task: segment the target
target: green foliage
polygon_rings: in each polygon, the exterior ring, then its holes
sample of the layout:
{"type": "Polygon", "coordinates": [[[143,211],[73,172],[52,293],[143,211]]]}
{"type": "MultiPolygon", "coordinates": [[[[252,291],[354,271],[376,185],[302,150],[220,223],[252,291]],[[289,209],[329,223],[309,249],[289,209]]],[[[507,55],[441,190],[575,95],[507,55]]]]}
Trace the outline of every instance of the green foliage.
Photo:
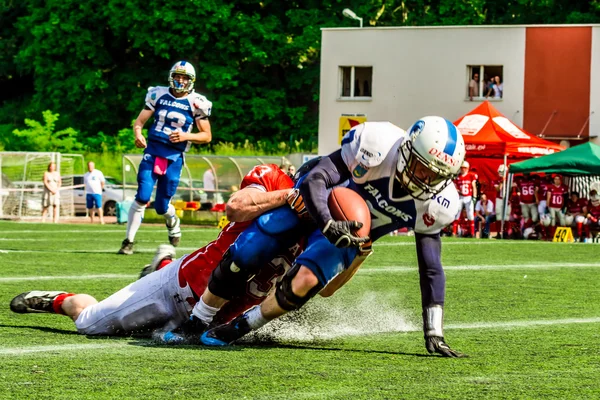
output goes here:
{"type": "Polygon", "coordinates": [[[80,149],[81,145],[77,140],[78,132],[72,128],[67,128],[56,132],[56,123],[59,118],[59,113],[53,113],[49,110],[42,112],[43,118],[43,123],[29,119],[25,119],[25,125],[29,128],[21,130],[16,129],[12,132],[19,141],[19,150],[28,151],[45,151],[68,152],[76,151],[80,149]]]}

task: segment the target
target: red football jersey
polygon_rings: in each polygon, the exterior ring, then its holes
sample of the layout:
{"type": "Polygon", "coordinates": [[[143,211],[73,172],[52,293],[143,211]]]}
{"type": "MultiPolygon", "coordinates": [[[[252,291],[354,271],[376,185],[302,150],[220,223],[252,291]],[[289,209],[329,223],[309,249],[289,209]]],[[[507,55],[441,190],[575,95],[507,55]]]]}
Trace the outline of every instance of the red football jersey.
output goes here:
{"type": "MultiPolygon", "coordinates": [[[[180,266],[180,283],[183,287],[187,283],[196,294],[200,296],[207,286],[209,278],[213,270],[218,264],[229,247],[244,230],[250,225],[252,221],[244,222],[231,222],[221,231],[216,240],[186,256],[180,266]]],[[[272,286],[272,279],[284,273],[287,267],[282,260],[289,259],[290,262],[294,260],[300,251],[297,245],[290,252],[274,260],[250,281],[247,286],[249,295],[232,301],[232,307],[244,307],[243,310],[261,302],[272,286]]],[[[293,188],[293,180],[275,164],[256,166],[242,179],[241,188],[252,186],[262,188],[268,192],[284,189],[293,188]]],[[[232,314],[230,318],[234,317],[238,314],[232,314]]],[[[223,319],[222,313],[224,309],[219,313],[223,319]]]]}
{"type": "Polygon", "coordinates": [[[505,191],[501,190],[501,189],[503,182],[503,180],[502,179],[492,180],[492,185],[493,185],[496,191],[496,198],[503,198],[503,192],[505,191]]]}
{"type": "Polygon", "coordinates": [[[541,182],[539,186],[538,193],[538,197],[540,201],[545,200],[546,200],[546,196],[548,188],[550,185],[549,183],[545,182],[541,182]]]}
{"type": "Polygon", "coordinates": [[[516,183],[520,194],[520,202],[524,204],[531,204],[535,203],[535,187],[536,185],[534,181],[529,179],[524,179],[516,183]]]}
{"type": "Polygon", "coordinates": [[[590,200],[587,205],[588,211],[594,218],[600,218],[600,204],[594,206],[590,200]]]}
{"type": "Polygon", "coordinates": [[[478,178],[477,174],[471,172],[467,172],[464,176],[460,174],[455,180],[455,185],[458,191],[460,196],[473,196],[473,182],[477,180],[478,178]]]}
{"type": "Polygon", "coordinates": [[[567,209],[570,214],[580,214],[583,212],[583,208],[587,206],[587,202],[584,198],[580,198],[575,202],[574,202],[570,199],[568,200],[567,205],[567,209]]]}
{"type": "Polygon", "coordinates": [[[553,184],[547,186],[547,189],[550,194],[550,199],[548,207],[557,208],[562,208],[564,204],[564,194],[568,193],[568,188],[563,184],[557,186],[553,184]]]}

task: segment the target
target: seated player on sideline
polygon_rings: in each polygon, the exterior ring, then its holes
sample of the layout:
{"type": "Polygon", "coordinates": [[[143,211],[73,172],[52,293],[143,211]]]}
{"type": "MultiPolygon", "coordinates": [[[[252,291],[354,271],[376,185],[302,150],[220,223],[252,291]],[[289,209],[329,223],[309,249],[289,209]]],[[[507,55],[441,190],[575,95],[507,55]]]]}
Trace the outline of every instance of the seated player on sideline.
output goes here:
{"type": "Polygon", "coordinates": [[[593,230],[596,234],[600,234],[600,196],[596,190],[592,189],[589,193],[589,199],[586,210],[585,230],[586,238],[591,239],[593,230]]]}
{"type": "MultiPolygon", "coordinates": [[[[217,266],[224,254],[240,233],[247,228],[253,219],[266,211],[286,204],[290,194],[294,194],[292,180],[274,164],[257,166],[244,177],[241,187],[227,202],[227,215],[231,222],[220,233],[217,239],[197,251],[172,262],[155,273],[150,274],[124,288],[99,303],[91,295],[62,292],[32,291],[23,293],[15,297],[10,304],[11,310],[18,313],[46,312],[67,315],[73,319],[79,333],[89,335],[123,335],[155,329],[167,331],[179,326],[189,319],[192,308],[205,288],[212,270],[217,266]]],[[[299,246],[295,245],[288,249],[284,249],[273,262],[267,262],[264,268],[245,285],[243,293],[217,315],[216,321],[226,322],[238,314],[261,301],[280,277],[291,267],[291,263],[301,250],[299,246]]],[[[166,260],[174,259],[175,253],[173,246],[161,245],[151,264],[153,270],[166,260]]]]}
{"type": "Polygon", "coordinates": [[[580,242],[584,242],[585,238],[583,234],[583,227],[585,220],[587,212],[587,200],[579,197],[579,192],[573,191],[570,198],[567,203],[565,219],[566,225],[570,227],[575,225],[577,237],[580,242]]]}
{"type": "MultiPolygon", "coordinates": [[[[301,181],[300,190],[307,208],[319,228],[309,236],[306,250],[302,253],[271,294],[260,305],[240,315],[232,321],[206,331],[201,337],[202,343],[208,345],[224,345],[229,344],[287,312],[298,309],[321,290],[330,295],[350,279],[364,258],[361,246],[367,239],[355,237],[353,231],[362,225],[356,221],[334,221],[327,206],[329,189],[344,182],[364,198],[371,212],[372,225],[369,237],[375,240],[399,228],[408,227],[415,230],[422,295],[423,321],[426,347],[429,352],[459,358],[462,354],[450,348],[443,338],[443,308],[445,293],[445,277],[441,262],[441,249],[440,230],[452,222],[458,211],[458,195],[452,181],[456,176],[465,155],[465,146],[461,135],[452,123],[440,117],[423,117],[406,132],[389,122],[367,122],[355,127],[343,138],[341,149],[322,159],[301,181]]],[[[238,238],[230,250],[229,263],[222,263],[211,277],[210,291],[219,296],[218,291],[227,292],[228,279],[239,279],[228,271],[244,271],[247,267],[244,257],[256,252],[256,242],[261,243],[260,254],[270,256],[269,246],[279,238],[273,233],[270,241],[259,236],[271,234],[276,228],[263,225],[251,227],[238,238]],[[253,232],[255,241],[250,246],[245,236],[253,232]]],[[[270,214],[277,214],[281,208],[262,215],[253,225],[258,225],[270,214]]],[[[211,323],[209,317],[203,322],[211,323]]]]}

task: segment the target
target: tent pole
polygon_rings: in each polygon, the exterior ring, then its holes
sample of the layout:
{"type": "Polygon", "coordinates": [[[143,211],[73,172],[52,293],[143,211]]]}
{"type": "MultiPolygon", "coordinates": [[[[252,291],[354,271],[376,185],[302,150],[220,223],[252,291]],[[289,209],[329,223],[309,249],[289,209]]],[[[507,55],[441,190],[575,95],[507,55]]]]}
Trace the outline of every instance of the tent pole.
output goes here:
{"type": "Polygon", "coordinates": [[[504,224],[506,217],[507,213],[508,197],[509,192],[506,187],[507,177],[507,153],[504,156],[504,169],[505,173],[503,174],[502,181],[502,188],[501,193],[503,197],[502,200],[503,210],[502,208],[501,223],[501,229],[499,233],[501,238],[503,236],[504,228],[504,224]]]}

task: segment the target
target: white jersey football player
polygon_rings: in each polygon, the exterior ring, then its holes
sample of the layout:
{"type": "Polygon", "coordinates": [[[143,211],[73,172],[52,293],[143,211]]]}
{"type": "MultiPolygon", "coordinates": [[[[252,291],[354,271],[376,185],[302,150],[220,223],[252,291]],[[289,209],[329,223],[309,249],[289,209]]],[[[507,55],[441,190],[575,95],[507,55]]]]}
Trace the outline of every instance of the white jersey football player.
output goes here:
{"type": "Polygon", "coordinates": [[[366,238],[355,237],[354,231],[362,226],[359,221],[334,221],[326,204],[330,188],[345,183],[364,198],[371,212],[371,227],[369,238],[374,241],[392,231],[406,227],[415,231],[422,294],[423,322],[427,351],[450,357],[461,357],[461,353],[451,349],[445,341],[443,333],[443,309],[445,293],[445,277],[441,262],[441,248],[440,231],[453,221],[459,207],[458,194],[452,182],[458,173],[465,156],[464,140],[455,125],[441,117],[425,117],[415,123],[407,132],[388,122],[367,122],[351,129],[343,139],[341,149],[323,158],[302,180],[299,187],[306,206],[319,229],[309,236],[307,246],[272,294],[260,305],[242,314],[232,321],[209,330],[202,335],[201,340],[204,345],[227,345],[289,311],[298,309],[317,293],[327,296],[332,294],[350,279],[364,259],[366,238]]]}
{"type": "Polygon", "coordinates": [[[191,143],[202,144],[209,143],[212,138],[211,127],[208,118],[211,113],[212,103],[203,96],[194,91],[195,69],[189,62],[181,61],[173,65],[169,73],[169,87],[164,86],[150,87],[145,99],[145,106],[134,123],[135,145],[139,148],[144,148],[144,155],[139,167],[137,179],[138,183],[137,193],[128,215],[126,236],[118,253],[128,255],[133,253],[134,238],[142,222],[146,206],[150,200],[155,184],[157,186],[154,204],[157,214],[164,216],[170,244],[177,246],[181,238],[180,222],[170,201],[177,189],[183,165],[183,154],[189,150],[191,143]],[[142,134],[142,128],[150,117],[154,117],[154,122],[149,129],[147,141],[142,134]],[[198,133],[192,133],[194,125],[198,128],[198,133]]]}

